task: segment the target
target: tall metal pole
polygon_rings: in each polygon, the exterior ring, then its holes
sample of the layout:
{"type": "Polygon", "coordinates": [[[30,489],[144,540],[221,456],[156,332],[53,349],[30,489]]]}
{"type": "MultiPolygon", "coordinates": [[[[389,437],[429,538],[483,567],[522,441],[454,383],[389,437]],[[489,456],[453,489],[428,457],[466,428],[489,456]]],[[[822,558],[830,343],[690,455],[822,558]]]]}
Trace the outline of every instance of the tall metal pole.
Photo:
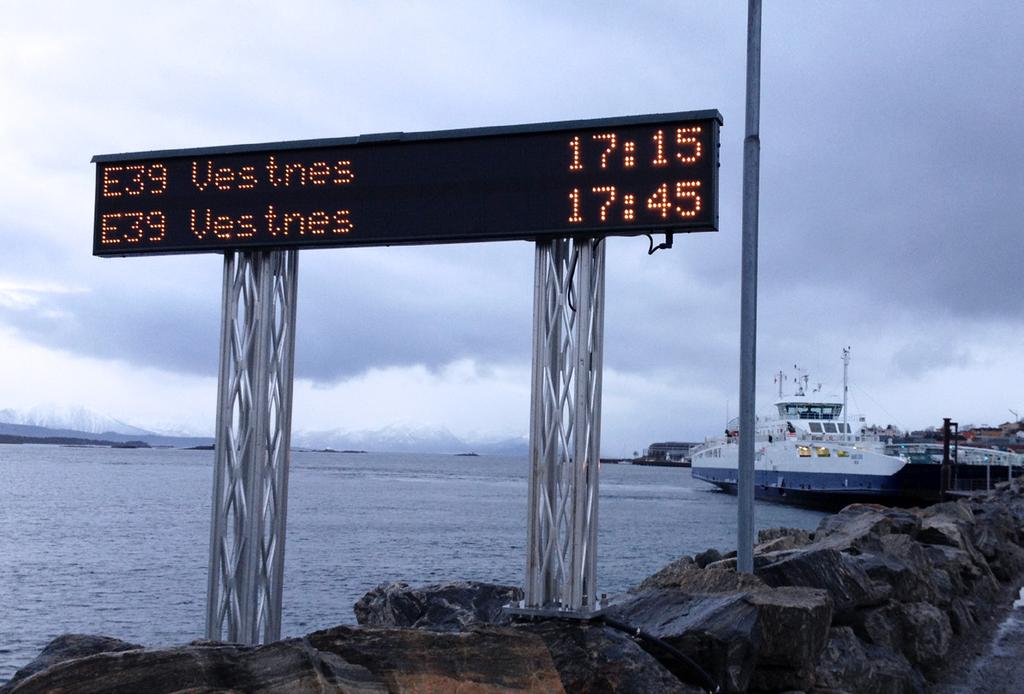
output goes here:
{"type": "Polygon", "coordinates": [[[737,497],[738,505],[737,567],[739,571],[753,573],[754,517],[754,471],[756,355],[757,271],[758,241],[759,167],[760,48],[761,38],[761,0],[748,0],[747,78],[746,85],[746,115],[743,166],[741,317],[740,408],[740,431],[737,497]]]}

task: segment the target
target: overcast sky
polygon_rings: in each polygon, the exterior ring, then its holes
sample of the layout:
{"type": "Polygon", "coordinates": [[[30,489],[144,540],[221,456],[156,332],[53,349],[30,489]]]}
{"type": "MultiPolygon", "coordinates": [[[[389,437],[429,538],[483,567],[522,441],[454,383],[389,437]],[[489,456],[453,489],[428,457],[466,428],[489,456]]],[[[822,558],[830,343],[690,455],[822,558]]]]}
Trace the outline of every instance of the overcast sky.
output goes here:
{"type": "MultiPolygon", "coordinates": [[[[136,425],[211,434],[215,404],[222,258],[219,254],[100,260],[91,256],[94,154],[709,109],[722,112],[721,231],[678,237],[674,249],[647,256],[646,239],[613,239],[608,244],[603,453],[628,453],[658,439],[699,440],[719,432],[738,405],[741,153],[743,136],[746,11],[745,2],[173,2],[60,2],[5,3],[0,18],[0,326],[0,410],[51,402],[86,406],[136,425]]],[[[774,396],[773,372],[799,365],[835,393],[841,388],[841,348],[851,345],[851,408],[874,422],[915,428],[939,424],[945,415],[966,423],[999,423],[1024,410],[1024,243],[1024,7],[1016,2],[807,2],[765,2],[763,44],[758,383],[762,403],[774,396]]],[[[526,435],[528,429],[533,247],[527,241],[456,246],[302,251],[300,262],[294,429],[375,429],[394,424],[442,426],[463,437],[526,435]]]]}

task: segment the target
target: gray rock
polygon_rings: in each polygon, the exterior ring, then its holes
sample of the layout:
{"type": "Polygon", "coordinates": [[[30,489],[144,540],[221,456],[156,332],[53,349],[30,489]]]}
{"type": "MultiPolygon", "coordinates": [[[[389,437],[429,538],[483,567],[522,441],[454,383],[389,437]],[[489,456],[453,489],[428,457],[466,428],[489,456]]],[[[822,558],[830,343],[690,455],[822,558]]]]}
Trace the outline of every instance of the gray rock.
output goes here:
{"type": "Polygon", "coordinates": [[[871,664],[867,660],[864,646],[850,627],[833,627],[830,631],[828,640],[816,668],[815,683],[817,687],[855,691],[852,687],[859,687],[868,682],[871,672],[871,664]]]}
{"type": "Polygon", "coordinates": [[[730,593],[763,589],[767,587],[761,579],[750,574],[736,572],[734,568],[720,567],[721,561],[711,565],[715,568],[700,569],[695,563],[679,566],[673,565],[672,572],[660,571],[647,579],[638,587],[639,591],[660,588],[678,588],[688,593],[701,594],[730,593]]]}
{"type": "Polygon", "coordinates": [[[976,595],[982,597],[993,597],[998,593],[999,585],[988,564],[979,553],[972,554],[953,546],[937,544],[925,544],[923,547],[937,575],[933,579],[933,583],[942,580],[940,572],[944,573],[949,582],[948,589],[954,596],[976,595]]]}
{"type": "MultiPolygon", "coordinates": [[[[63,634],[49,642],[35,659],[17,671],[13,677],[6,685],[10,686],[20,680],[42,671],[60,662],[107,652],[119,652],[144,648],[143,646],[104,636],[76,634],[63,634]]],[[[4,687],[0,687],[0,692],[6,691],[4,687]]]]}
{"type": "Polygon", "coordinates": [[[303,640],[293,639],[259,647],[246,647],[223,644],[215,646],[193,646],[165,649],[107,652],[63,661],[18,682],[10,689],[10,694],[52,694],[56,692],[74,692],[78,694],[152,694],[233,691],[255,694],[324,694],[328,693],[381,694],[388,690],[383,681],[364,669],[329,653],[318,653],[303,640]]]}
{"type": "Polygon", "coordinates": [[[926,602],[908,603],[889,602],[886,606],[864,610],[859,613],[854,629],[857,634],[872,644],[902,653],[910,663],[927,673],[933,673],[941,668],[945,656],[949,650],[952,636],[952,627],[945,612],[926,602]]]}
{"type": "Polygon", "coordinates": [[[808,535],[805,539],[795,535],[786,535],[761,542],[754,547],[754,551],[755,555],[786,551],[800,548],[806,546],[810,541],[808,535]]]}
{"type": "Polygon", "coordinates": [[[668,564],[658,571],[645,579],[637,586],[631,589],[630,592],[640,592],[653,588],[676,586],[679,579],[698,568],[692,557],[685,555],[668,564]]]}
{"type": "Polygon", "coordinates": [[[921,694],[930,690],[924,677],[910,665],[902,655],[885,648],[874,646],[870,646],[865,649],[865,654],[871,665],[871,672],[867,685],[851,691],[875,694],[921,694]]]}
{"type": "Polygon", "coordinates": [[[607,609],[606,614],[617,621],[633,626],[664,641],[698,663],[728,692],[741,692],[747,689],[760,646],[757,608],[749,602],[744,594],[714,595],[691,595],[676,589],[655,589],[632,596],[626,601],[607,609]]]}
{"type": "MultiPolygon", "coordinates": [[[[705,568],[708,570],[715,570],[737,572],[738,560],[734,555],[730,557],[725,557],[720,560],[707,565],[705,568]]],[[[755,566],[756,566],[758,559],[755,555],[755,566]]]]}
{"type": "Polygon", "coordinates": [[[798,587],[782,587],[753,592],[747,595],[746,600],[757,609],[758,640],[760,644],[757,663],[758,668],[766,668],[811,671],[826,643],[832,616],[831,600],[827,592],[819,589],[798,587]]]}
{"type": "Polygon", "coordinates": [[[721,560],[723,555],[716,549],[710,548],[694,556],[694,562],[699,568],[703,569],[709,564],[721,560]]]}
{"type": "Polygon", "coordinates": [[[971,601],[966,599],[957,597],[952,600],[946,611],[952,630],[955,635],[963,635],[969,633],[977,625],[977,621],[975,617],[975,611],[971,601]]]}
{"type": "Polygon", "coordinates": [[[900,605],[898,609],[903,635],[903,640],[900,649],[910,662],[918,666],[927,673],[936,671],[941,667],[943,659],[949,650],[952,634],[950,621],[945,613],[929,603],[919,602],[900,605]]]}
{"type": "Polygon", "coordinates": [[[866,642],[879,646],[883,646],[895,651],[899,650],[904,640],[903,628],[898,608],[898,603],[890,602],[881,606],[859,610],[852,622],[852,626],[857,636],[866,642]]]}
{"type": "Polygon", "coordinates": [[[814,547],[831,548],[843,551],[878,551],[880,538],[893,534],[904,534],[914,537],[920,531],[922,520],[914,510],[890,508],[873,504],[851,504],[837,514],[825,517],[820,523],[814,534],[814,547]]]}
{"type": "Polygon", "coordinates": [[[814,669],[795,670],[788,668],[775,668],[766,666],[756,668],[752,676],[749,689],[755,692],[786,692],[802,694],[805,690],[810,690],[814,684],[814,669]]]}
{"type": "Polygon", "coordinates": [[[503,606],[520,601],[524,595],[519,587],[473,582],[459,582],[412,587],[402,582],[381,585],[365,594],[353,607],[359,625],[381,627],[387,626],[421,628],[443,631],[458,631],[477,624],[507,624],[511,621],[502,611],[503,606]]]}
{"type": "Polygon", "coordinates": [[[866,645],[860,641],[851,627],[833,627],[830,631],[829,638],[815,671],[816,688],[868,694],[916,694],[926,692],[925,681],[902,656],[884,647],[866,645]]]}
{"type": "Polygon", "coordinates": [[[922,512],[922,526],[917,538],[919,542],[934,545],[953,547],[967,553],[973,562],[980,566],[987,566],[985,558],[974,544],[973,539],[976,524],[976,520],[968,502],[962,500],[955,502],[946,502],[929,507],[922,512]]]}
{"type": "Polygon", "coordinates": [[[812,538],[811,534],[804,530],[796,528],[785,527],[764,528],[758,531],[757,544],[762,544],[775,541],[784,538],[788,538],[797,546],[805,545],[811,542],[812,538]]]}
{"type": "Polygon", "coordinates": [[[934,567],[925,549],[907,535],[895,534],[880,538],[880,546],[878,551],[861,554],[851,558],[874,580],[883,582],[892,587],[892,598],[904,602],[929,601],[947,604],[953,597],[948,579],[939,585],[933,584],[934,567]]]}
{"type": "Polygon", "coordinates": [[[535,624],[523,624],[515,628],[540,636],[546,644],[566,692],[585,694],[598,693],[646,694],[650,692],[663,692],[667,694],[700,694],[704,689],[683,683],[688,673],[679,678],[625,633],[606,627],[589,624],[570,624],[549,621],[535,624]]]}
{"type": "Polygon", "coordinates": [[[999,580],[1005,583],[1012,582],[1024,573],[1024,550],[1012,543],[1006,542],[994,552],[994,556],[988,559],[989,566],[994,576],[999,580]]]}
{"type": "Polygon", "coordinates": [[[756,569],[756,575],[772,587],[799,586],[824,589],[831,597],[836,618],[843,619],[858,608],[880,604],[886,600],[891,591],[888,587],[873,581],[858,563],[835,549],[820,549],[813,545],[810,549],[799,550],[756,569]]]}
{"type": "Polygon", "coordinates": [[[481,626],[459,633],[412,629],[357,628],[340,626],[310,634],[306,638],[311,645],[322,653],[332,653],[344,661],[361,666],[385,683],[389,692],[563,692],[561,678],[543,639],[537,635],[508,627],[481,626]]]}
{"type": "Polygon", "coordinates": [[[1024,543],[1022,533],[1024,528],[1004,501],[993,499],[984,502],[974,502],[969,505],[976,521],[972,538],[975,545],[987,560],[991,561],[997,559],[1003,549],[1011,545],[1018,546],[1024,543]]]}

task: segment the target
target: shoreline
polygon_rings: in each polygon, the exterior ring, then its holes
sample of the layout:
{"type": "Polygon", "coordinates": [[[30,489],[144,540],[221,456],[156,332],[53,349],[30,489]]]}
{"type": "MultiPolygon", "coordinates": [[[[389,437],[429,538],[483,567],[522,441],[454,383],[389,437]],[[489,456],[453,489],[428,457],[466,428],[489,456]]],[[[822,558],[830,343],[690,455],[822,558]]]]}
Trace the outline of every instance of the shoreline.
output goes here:
{"type": "Polygon", "coordinates": [[[106,637],[71,635],[57,638],[0,689],[0,694],[31,694],[55,690],[176,692],[184,687],[292,692],[453,690],[547,692],[551,691],[694,692],[716,689],[725,692],[926,692],[1009,691],[1024,668],[1024,615],[1012,607],[1024,577],[1024,489],[1019,479],[991,493],[914,510],[856,503],[822,519],[814,531],[777,527],[759,532],[754,574],[737,573],[735,556],[712,549],[673,561],[583,619],[558,618],[556,609],[522,620],[503,609],[523,599],[519,587],[479,583],[383,584],[361,597],[353,609],[360,626],[336,626],[260,647],[202,641],[171,648],[148,648],[106,637]]]}

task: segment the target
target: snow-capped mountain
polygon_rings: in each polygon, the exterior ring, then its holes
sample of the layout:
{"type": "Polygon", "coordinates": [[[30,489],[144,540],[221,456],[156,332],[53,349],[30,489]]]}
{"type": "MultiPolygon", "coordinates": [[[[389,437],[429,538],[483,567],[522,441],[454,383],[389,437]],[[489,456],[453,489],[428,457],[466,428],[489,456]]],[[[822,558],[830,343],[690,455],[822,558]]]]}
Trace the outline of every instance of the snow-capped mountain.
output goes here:
{"type": "Polygon", "coordinates": [[[154,433],[80,406],[70,406],[49,404],[36,406],[26,410],[4,409],[0,410],[0,422],[14,424],[43,427],[51,429],[71,430],[96,434],[113,433],[142,436],[154,433]]]}
{"type": "MultiPolygon", "coordinates": [[[[339,429],[324,431],[292,430],[292,445],[301,448],[332,448],[338,450],[363,450],[376,452],[449,454],[469,452],[496,455],[527,455],[528,441],[526,437],[490,437],[484,436],[458,437],[445,427],[434,427],[401,422],[378,429],[352,431],[339,429]]],[[[193,429],[176,430],[173,424],[146,429],[140,428],[81,406],[51,405],[36,406],[26,410],[0,408],[0,429],[4,424],[13,425],[6,433],[27,436],[78,436],[88,434],[120,440],[124,437],[172,445],[194,445],[208,442],[209,436],[198,435],[193,429]],[[36,431],[18,430],[18,426],[42,428],[36,431]]]]}
{"type": "Polygon", "coordinates": [[[458,437],[445,427],[432,427],[408,424],[394,424],[375,430],[345,431],[340,429],[328,431],[295,431],[292,435],[292,445],[297,447],[316,448],[331,448],[341,450],[363,450],[381,452],[435,453],[450,453],[471,452],[512,455],[526,454],[527,446],[525,438],[500,439],[480,439],[466,440],[458,437]]]}

